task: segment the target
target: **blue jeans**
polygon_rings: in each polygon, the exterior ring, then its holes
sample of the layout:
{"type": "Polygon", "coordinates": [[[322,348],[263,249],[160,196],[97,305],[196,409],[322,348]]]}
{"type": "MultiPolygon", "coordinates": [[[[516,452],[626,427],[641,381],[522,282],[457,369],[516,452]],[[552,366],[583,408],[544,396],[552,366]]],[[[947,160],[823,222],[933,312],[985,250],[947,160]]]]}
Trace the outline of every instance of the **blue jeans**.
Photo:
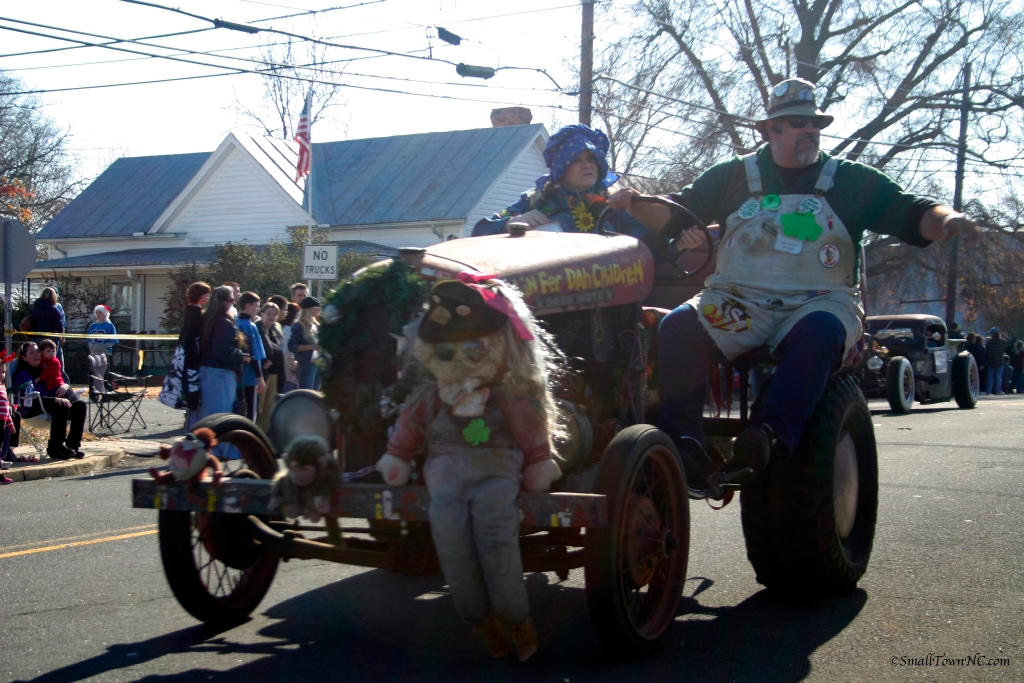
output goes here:
{"type": "MultiPolygon", "coordinates": [[[[781,359],[756,413],[750,416],[751,423],[770,426],[778,441],[792,452],[799,442],[806,422],[823,394],[832,372],[843,353],[846,335],[844,327],[835,315],[819,311],[807,315],[798,322],[774,351],[781,359]]],[[[703,442],[702,415],[708,389],[708,376],[712,359],[721,360],[723,356],[699,321],[696,310],[691,305],[682,305],[663,319],[659,331],[658,363],[660,403],[657,409],[657,426],[674,439],[689,437],[703,442]]]]}
{"type": "Polygon", "coordinates": [[[1006,364],[995,366],[989,366],[987,370],[985,384],[985,393],[1003,394],[1003,374],[1006,364]]]}
{"type": "Polygon", "coordinates": [[[203,418],[218,413],[232,413],[237,394],[237,379],[235,371],[203,366],[200,369],[200,387],[202,398],[202,404],[203,418]]]}
{"type": "Polygon", "coordinates": [[[303,363],[299,362],[296,368],[296,375],[298,382],[298,388],[303,389],[307,389],[318,390],[319,381],[316,363],[303,363]]]}

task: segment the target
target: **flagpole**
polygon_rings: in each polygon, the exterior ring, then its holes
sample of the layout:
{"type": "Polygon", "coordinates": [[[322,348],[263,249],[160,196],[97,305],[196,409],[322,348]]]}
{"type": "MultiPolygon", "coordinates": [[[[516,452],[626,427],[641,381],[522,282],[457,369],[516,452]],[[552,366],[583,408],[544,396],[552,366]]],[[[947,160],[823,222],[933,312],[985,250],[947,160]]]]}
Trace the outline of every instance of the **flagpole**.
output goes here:
{"type": "MultiPolygon", "coordinates": [[[[314,221],[312,212],[313,202],[312,170],[313,164],[311,132],[312,120],[312,84],[310,84],[310,88],[307,95],[306,106],[307,109],[309,142],[309,171],[306,177],[306,183],[309,221],[307,228],[307,244],[312,245],[313,241],[312,234],[314,221]]],[[[307,280],[307,291],[312,293],[312,280],[307,280]]]]}

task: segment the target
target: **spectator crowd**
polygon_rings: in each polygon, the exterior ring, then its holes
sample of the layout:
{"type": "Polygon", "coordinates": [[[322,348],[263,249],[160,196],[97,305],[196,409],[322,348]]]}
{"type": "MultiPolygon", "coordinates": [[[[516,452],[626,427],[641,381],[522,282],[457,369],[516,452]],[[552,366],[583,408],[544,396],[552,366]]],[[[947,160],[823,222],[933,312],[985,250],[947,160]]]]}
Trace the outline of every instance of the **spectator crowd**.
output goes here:
{"type": "Polygon", "coordinates": [[[317,389],[319,385],[317,366],[320,350],[317,318],[320,312],[320,301],[309,295],[305,283],[295,283],[289,288],[290,300],[279,294],[272,295],[264,302],[259,294],[250,291],[242,292],[236,282],[226,282],[214,289],[203,281],[192,284],[187,291],[188,302],[178,343],[160,400],[167,405],[187,409],[186,428],[204,417],[219,413],[234,413],[248,417],[266,431],[277,395],[296,389],[317,389]]]}
{"type": "Polygon", "coordinates": [[[981,395],[1002,395],[1010,393],[1024,393],[1024,340],[1009,338],[993,326],[986,336],[972,332],[968,334],[965,349],[975,357],[979,370],[981,382],[981,395]]]}

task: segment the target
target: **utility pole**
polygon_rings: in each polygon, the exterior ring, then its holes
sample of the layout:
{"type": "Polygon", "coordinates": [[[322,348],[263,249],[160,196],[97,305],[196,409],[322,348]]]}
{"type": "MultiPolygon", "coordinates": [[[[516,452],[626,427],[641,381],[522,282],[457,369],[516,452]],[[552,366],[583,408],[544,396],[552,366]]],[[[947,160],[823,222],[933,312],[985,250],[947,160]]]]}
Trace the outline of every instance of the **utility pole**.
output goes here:
{"type": "Polygon", "coordinates": [[[594,34],[593,25],[595,0],[581,0],[582,10],[580,83],[579,108],[579,122],[587,126],[591,126],[592,98],[593,60],[593,52],[594,34]]]}
{"type": "MultiPolygon", "coordinates": [[[[963,212],[963,189],[965,170],[968,118],[971,107],[969,90],[971,78],[971,63],[967,62],[963,71],[963,84],[960,117],[960,127],[958,143],[953,207],[956,212],[963,212]]],[[[952,326],[955,321],[957,298],[957,276],[959,236],[955,235],[950,239],[949,252],[949,264],[947,278],[946,307],[946,321],[947,327],[952,326]]]]}

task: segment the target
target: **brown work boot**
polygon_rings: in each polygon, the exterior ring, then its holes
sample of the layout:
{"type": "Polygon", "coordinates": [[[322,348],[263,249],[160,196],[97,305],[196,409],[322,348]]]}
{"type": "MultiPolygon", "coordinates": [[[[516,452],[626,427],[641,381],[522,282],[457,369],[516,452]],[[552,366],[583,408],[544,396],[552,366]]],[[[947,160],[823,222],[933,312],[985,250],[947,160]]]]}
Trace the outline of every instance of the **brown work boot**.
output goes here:
{"type": "Polygon", "coordinates": [[[473,633],[480,635],[483,639],[491,656],[497,658],[502,658],[507,657],[510,653],[510,642],[503,623],[495,615],[491,614],[486,620],[474,628],[473,633]]]}
{"type": "Polygon", "coordinates": [[[517,624],[509,624],[511,632],[512,641],[515,646],[518,658],[521,662],[526,660],[536,652],[538,645],[538,639],[536,630],[531,618],[528,617],[525,621],[517,624]]]}

